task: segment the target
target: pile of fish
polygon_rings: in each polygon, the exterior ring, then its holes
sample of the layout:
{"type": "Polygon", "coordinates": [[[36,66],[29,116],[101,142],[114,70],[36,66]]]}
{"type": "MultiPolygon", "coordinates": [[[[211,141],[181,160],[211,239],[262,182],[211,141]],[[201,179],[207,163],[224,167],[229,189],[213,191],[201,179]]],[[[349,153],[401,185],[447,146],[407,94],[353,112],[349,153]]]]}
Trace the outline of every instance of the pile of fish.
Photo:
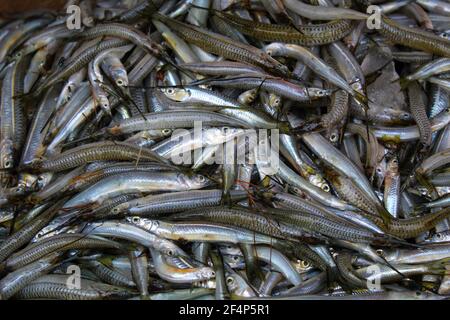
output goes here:
{"type": "Polygon", "coordinates": [[[28,12],[0,19],[0,76],[1,80],[0,137],[0,299],[444,299],[450,297],[450,123],[449,103],[450,81],[450,1],[294,0],[97,0],[71,0],[63,12],[28,12]]]}

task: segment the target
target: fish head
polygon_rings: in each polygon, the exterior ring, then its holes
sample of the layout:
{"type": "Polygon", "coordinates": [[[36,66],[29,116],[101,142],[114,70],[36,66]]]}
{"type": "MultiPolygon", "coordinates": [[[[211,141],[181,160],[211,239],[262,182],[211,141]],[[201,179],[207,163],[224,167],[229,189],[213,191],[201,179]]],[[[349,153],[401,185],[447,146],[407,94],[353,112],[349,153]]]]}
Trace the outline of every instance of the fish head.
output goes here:
{"type": "Polygon", "coordinates": [[[243,257],[244,256],[236,255],[223,255],[223,258],[224,262],[232,268],[245,268],[245,261],[243,257]]]}
{"type": "Polygon", "coordinates": [[[161,239],[158,246],[159,246],[158,250],[162,253],[167,256],[174,257],[188,257],[186,253],[173,242],[169,240],[165,239],[161,239]]]}
{"type": "Polygon", "coordinates": [[[173,134],[173,130],[171,129],[161,129],[160,132],[160,136],[163,137],[168,137],[172,135],[173,134]]]}
{"type": "Polygon", "coordinates": [[[276,42],[266,45],[263,49],[263,51],[267,54],[272,57],[280,55],[284,55],[286,52],[285,47],[286,49],[286,44],[276,42]]]}
{"type": "Polygon", "coordinates": [[[335,127],[333,127],[326,131],[326,136],[331,144],[336,147],[338,147],[340,142],[340,137],[341,137],[339,128],[335,127]]]}
{"type": "Polygon", "coordinates": [[[115,82],[118,87],[128,87],[129,83],[128,77],[126,73],[127,72],[121,71],[115,71],[115,78],[116,78],[115,82]]]}
{"type": "Polygon", "coordinates": [[[255,291],[252,288],[243,277],[241,277],[238,273],[232,272],[234,273],[229,273],[226,278],[226,282],[229,292],[234,296],[238,298],[249,297],[255,297],[256,295],[255,291]]]}
{"type": "Polygon", "coordinates": [[[281,106],[282,100],[280,96],[272,93],[269,93],[268,101],[270,106],[278,110],[281,106]]]}
{"type": "Polygon", "coordinates": [[[100,106],[103,110],[110,110],[110,104],[109,100],[107,96],[102,95],[98,97],[98,102],[100,106]]]}
{"type": "Polygon", "coordinates": [[[398,172],[399,168],[398,160],[397,157],[393,157],[393,158],[389,160],[387,164],[387,168],[386,168],[388,173],[394,174],[398,172]]]}
{"type": "Polygon", "coordinates": [[[146,218],[144,218],[137,216],[131,216],[133,217],[128,217],[127,216],[126,221],[136,226],[151,232],[156,232],[159,227],[159,221],[146,218]]]}
{"type": "Polygon", "coordinates": [[[14,153],[13,144],[11,140],[9,139],[4,139],[0,144],[0,169],[12,169],[14,166],[14,153]]]}
{"type": "Polygon", "coordinates": [[[46,173],[43,173],[37,176],[36,187],[39,189],[37,190],[41,190],[51,182],[54,175],[54,173],[50,172],[46,173]]]}
{"type": "Polygon", "coordinates": [[[379,187],[383,184],[385,177],[387,173],[387,164],[385,159],[384,159],[378,163],[375,169],[375,178],[379,187]]]}
{"type": "Polygon", "coordinates": [[[257,91],[256,89],[254,89],[246,91],[239,96],[238,101],[243,104],[250,104],[256,99],[257,91]]]}
{"type": "Polygon", "coordinates": [[[162,88],[160,91],[164,93],[166,97],[174,101],[181,102],[187,101],[190,95],[190,91],[186,89],[182,88],[174,88],[171,87],[167,88],[162,88]]]}
{"type": "Polygon", "coordinates": [[[202,267],[198,269],[198,273],[199,277],[203,280],[207,280],[211,279],[215,277],[215,273],[213,269],[209,267],[202,267]]]}
{"type": "Polygon", "coordinates": [[[329,89],[313,88],[307,88],[307,94],[310,99],[319,99],[324,97],[328,97],[332,95],[333,91],[334,90],[329,89]]]}
{"type": "Polygon", "coordinates": [[[203,188],[209,186],[213,184],[212,180],[211,180],[204,176],[199,174],[195,174],[190,176],[182,174],[181,174],[179,178],[181,179],[181,183],[185,186],[190,190],[194,190],[203,188]]]}
{"type": "Polygon", "coordinates": [[[125,213],[127,209],[126,202],[125,204],[121,204],[111,209],[111,211],[112,215],[117,216],[121,215],[125,213]]]}
{"type": "Polygon", "coordinates": [[[20,173],[19,176],[18,186],[24,189],[25,190],[31,191],[34,190],[37,185],[38,176],[27,173],[20,173]]]}

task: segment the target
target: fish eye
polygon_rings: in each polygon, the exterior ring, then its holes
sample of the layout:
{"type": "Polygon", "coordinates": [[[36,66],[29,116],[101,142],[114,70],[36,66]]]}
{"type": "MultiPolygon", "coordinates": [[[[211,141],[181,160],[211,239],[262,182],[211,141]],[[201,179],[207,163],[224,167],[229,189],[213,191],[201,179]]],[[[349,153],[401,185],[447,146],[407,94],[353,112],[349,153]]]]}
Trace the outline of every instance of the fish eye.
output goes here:
{"type": "Polygon", "coordinates": [[[168,88],[166,91],[167,94],[172,95],[174,94],[175,90],[172,88],[168,88]]]}
{"type": "Polygon", "coordinates": [[[383,252],[384,253],[382,249],[377,249],[376,252],[379,256],[383,256],[383,252]]]}
{"type": "Polygon", "coordinates": [[[226,281],[228,285],[232,285],[234,282],[234,278],[232,277],[228,277],[226,280],[226,281]]]}
{"type": "Polygon", "coordinates": [[[335,133],[331,134],[330,139],[331,142],[336,142],[338,137],[337,134],[333,134],[335,133]]]}
{"type": "Polygon", "coordinates": [[[377,173],[381,174],[382,172],[381,168],[378,168],[376,169],[377,173]]]}
{"type": "Polygon", "coordinates": [[[165,129],[161,132],[165,135],[167,135],[171,133],[173,131],[169,129],[165,129]]]}
{"type": "Polygon", "coordinates": [[[138,224],[140,222],[140,218],[138,217],[133,217],[132,220],[133,223],[138,224]]]}
{"type": "Polygon", "coordinates": [[[305,268],[305,269],[310,267],[310,263],[306,261],[302,260],[301,263],[301,267],[304,268],[305,268]]]}
{"type": "Polygon", "coordinates": [[[438,239],[442,239],[442,234],[438,233],[436,235],[437,240],[438,239]]]}
{"type": "Polygon", "coordinates": [[[173,256],[174,254],[173,250],[169,249],[167,252],[168,257],[169,256],[173,256]]]}
{"type": "Polygon", "coordinates": [[[402,116],[403,119],[406,120],[410,119],[410,115],[408,113],[404,113],[402,116]]]}
{"type": "Polygon", "coordinates": [[[330,191],[330,187],[327,185],[323,185],[322,190],[326,192],[329,192],[330,191]]]}
{"type": "Polygon", "coordinates": [[[5,162],[5,166],[6,168],[10,168],[12,165],[11,160],[10,162],[9,160],[5,162]]]}
{"type": "Polygon", "coordinates": [[[209,274],[211,274],[211,277],[215,277],[215,272],[213,271],[209,274]]]}
{"type": "Polygon", "coordinates": [[[116,80],[118,81],[116,82],[118,86],[123,86],[124,83],[123,80],[119,79],[120,80],[116,80]]]}
{"type": "Polygon", "coordinates": [[[200,175],[199,174],[198,179],[200,182],[204,182],[206,180],[204,176],[200,175]]]}

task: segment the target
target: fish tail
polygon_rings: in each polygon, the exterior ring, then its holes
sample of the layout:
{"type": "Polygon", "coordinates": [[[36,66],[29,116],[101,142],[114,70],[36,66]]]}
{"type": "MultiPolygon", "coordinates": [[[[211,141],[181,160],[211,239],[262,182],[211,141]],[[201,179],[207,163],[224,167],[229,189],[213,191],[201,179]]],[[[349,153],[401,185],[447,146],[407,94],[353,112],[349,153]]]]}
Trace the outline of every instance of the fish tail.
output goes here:
{"type": "Polygon", "coordinates": [[[7,271],[6,265],[6,261],[5,261],[1,263],[0,264],[0,277],[4,277],[3,276],[7,271]]]}
{"type": "Polygon", "coordinates": [[[62,145],[63,147],[67,147],[72,146],[79,143],[87,141],[92,139],[96,139],[105,136],[107,133],[108,132],[104,129],[100,130],[100,131],[88,136],[75,140],[68,142],[62,145]]]}
{"type": "Polygon", "coordinates": [[[398,78],[398,79],[393,81],[393,82],[397,82],[398,81],[401,88],[403,90],[407,88],[411,82],[411,81],[406,78],[402,77],[398,78]]]}
{"type": "Polygon", "coordinates": [[[413,209],[414,212],[416,213],[420,213],[426,211],[427,207],[426,204],[418,204],[420,205],[416,205],[413,209]]]}
{"type": "Polygon", "coordinates": [[[280,131],[280,133],[284,134],[288,134],[290,133],[292,129],[289,123],[290,122],[279,122],[278,127],[278,128],[280,131]]]}
{"type": "Polygon", "coordinates": [[[354,90],[352,94],[353,98],[366,110],[369,109],[368,103],[369,101],[368,97],[364,94],[355,90],[354,90]]]}
{"type": "Polygon", "coordinates": [[[450,260],[450,259],[448,256],[447,258],[441,259],[437,261],[433,262],[432,262],[428,265],[429,271],[430,274],[441,275],[448,275],[450,274],[450,270],[447,270],[446,266],[449,264],[450,260]]]}
{"type": "Polygon", "coordinates": [[[377,208],[378,213],[382,219],[385,226],[389,226],[391,222],[393,217],[392,216],[387,210],[385,207],[378,203],[377,208]]]}

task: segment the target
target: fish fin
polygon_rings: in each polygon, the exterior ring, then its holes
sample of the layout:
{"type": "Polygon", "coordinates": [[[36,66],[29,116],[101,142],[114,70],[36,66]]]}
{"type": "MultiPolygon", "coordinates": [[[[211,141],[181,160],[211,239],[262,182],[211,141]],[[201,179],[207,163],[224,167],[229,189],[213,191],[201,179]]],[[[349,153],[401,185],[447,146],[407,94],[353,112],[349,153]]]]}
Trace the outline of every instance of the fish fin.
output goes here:
{"type": "Polygon", "coordinates": [[[20,99],[27,103],[29,103],[34,102],[36,98],[40,97],[41,93],[43,93],[42,90],[39,90],[39,92],[33,92],[31,91],[27,93],[17,94],[12,97],[12,99],[17,100],[15,99],[20,99]]]}
{"type": "Polygon", "coordinates": [[[102,174],[99,169],[98,171],[96,171],[88,172],[78,176],[71,179],[68,184],[70,185],[76,182],[81,181],[84,179],[92,177],[101,176],[102,174]]]}
{"type": "Polygon", "coordinates": [[[408,87],[411,82],[411,81],[403,77],[401,77],[397,79],[392,81],[391,83],[393,83],[398,82],[402,90],[404,90],[408,87]]]}
{"type": "Polygon", "coordinates": [[[257,263],[258,259],[256,250],[254,245],[242,244],[240,247],[242,252],[244,256],[244,259],[246,263],[246,272],[247,278],[251,284],[257,287],[261,284],[265,277],[262,271],[257,263]]]}
{"type": "Polygon", "coordinates": [[[325,269],[327,280],[328,285],[332,285],[334,283],[338,281],[339,277],[339,270],[337,266],[327,266],[326,271],[325,269]]]}
{"type": "Polygon", "coordinates": [[[221,197],[220,205],[223,206],[231,207],[232,205],[232,201],[231,196],[229,191],[224,191],[222,194],[222,199],[221,197]]]}
{"type": "Polygon", "coordinates": [[[159,9],[154,3],[152,0],[147,0],[147,1],[149,5],[145,8],[143,12],[140,13],[140,17],[143,18],[151,18],[154,13],[159,9]]]}
{"type": "Polygon", "coordinates": [[[292,128],[290,131],[291,134],[301,135],[305,133],[312,132],[320,132],[326,129],[321,124],[319,119],[314,119],[308,121],[301,125],[295,128],[292,128]]]}
{"type": "Polygon", "coordinates": [[[380,204],[377,204],[377,209],[378,213],[383,221],[383,224],[384,222],[385,226],[389,226],[389,225],[391,222],[393,217],[392,216],[386,209],[385,207],[380,204]]]}
{"type": "Polygon", "coordinates": [[[417,182],[426,188],[429,193],[433,196],[436,196],[437,199],[438,195],[436,189],[433,184],[429,182],[429,181],[426,177],[416,170],[415,179],[416,177],[417,182]]]}
{"type": "Polygon", "coordinates": [[[245,270],[246,268],[246,274],[248,281],[254,285],[258,286],[264,279],[264,275],[261,269],[256,264],[252,263],[250,264],[246,264],[245,270]]]}
{"type": "Polygon", "coordinates": [[[203,7],[196,5],[192,3],[190,5],[191,8],[194,8],[207,11],[210,12],[212,12],[214,14],[216,12],[223,12],[216,9],[208,7],[203,7]]]}
{"type": "MultiPolygon", "coordinates": [[[[113,265],[113,257],[111,256],[105,255],[107,256],[103,256],[98,259],[98,261],[107,267],[111,268],[113,265]]],[[[125,245],[124,246],[125,248],[125,245]]]]}

